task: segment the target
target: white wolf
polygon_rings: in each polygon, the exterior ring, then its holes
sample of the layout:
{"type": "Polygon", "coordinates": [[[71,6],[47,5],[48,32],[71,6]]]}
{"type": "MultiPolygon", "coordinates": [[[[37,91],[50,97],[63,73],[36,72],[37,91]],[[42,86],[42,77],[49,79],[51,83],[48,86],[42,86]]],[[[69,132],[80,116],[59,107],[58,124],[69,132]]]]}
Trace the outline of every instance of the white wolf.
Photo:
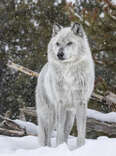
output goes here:
{"type": "Polygon", "coordinates": [[[87,38],[83,29],[81,25],[77,23],[75,23],[70,27],[63,28],[62,26],[56,25],[53,26],[53,35],[48,45],[48,63],[43,67],[38,79],[38,83],[36,89],[36,101],[38,118],[39,130],[39,142],[41,146],[50,146],[51,144],[50,137],[51,139],[51,134],[54,128],[56,128],[57,135],[56,138],[56,145],[63,143],[68,141],[68,135],[70,134],[74,121],[75,116],[76,118],[78,134],[77,143],[77,147],[81,146],[85,143],[86,123],[86,116],[87,104],[93,90],[94,84],[94,66],[87,38]]]}

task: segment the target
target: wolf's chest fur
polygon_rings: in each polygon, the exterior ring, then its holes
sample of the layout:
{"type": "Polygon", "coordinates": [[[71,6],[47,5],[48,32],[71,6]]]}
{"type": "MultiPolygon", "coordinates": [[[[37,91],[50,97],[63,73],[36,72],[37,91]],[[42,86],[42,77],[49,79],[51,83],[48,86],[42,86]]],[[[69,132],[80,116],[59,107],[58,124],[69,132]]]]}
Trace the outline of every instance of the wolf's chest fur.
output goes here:
{"type": "Polygon", "coordinates": [[[64,67],[60,67],[62,68],[57,70],[59,71],[56,73],[56,81],[60,82],[58,83],[61,84],[63,89],[67,91],[68,90],[72,91],[80,88],[77,87],[83,87],[83,84],[82,83],[87,80],[86,75],[87,77],[86,72],[87,72],[85,67],[84,70],[82,66],[81,68],[81,65],[77,64],[75,65],[69,65],[68,67],[68,65],[64,67]]]}
{"type": "Polygon", "coordinates": [[[75,82],[75,74],[73,74],[72,69],[73,71],[72,67],[68,68],[68,67],[63,70],[61,72],[60,70],[59,81],[62,81],[63,84],[61,85],[65,85],[64,86],[66,89],[70,89],[66,87],[71,87],[70,90],[72,88],[75,82]]]}
{"type": "Polygon", "coordinates": [[[67,102],[71,104],[73,101],[74,92],[76,91],[80,92],[80,88],[82,91],[85,87],[85,85],[83,89],[83,86],[85,79],[86,76],[84,76],[86,72],[80,72],[80,68],[79,70],[78,67],[73,65],[69,65],[64,67],[62,66],[58,68],[54,68],[54,66],[53,65],[47,73],[46,72],[45,84],[46,88],[46,92],[48,97],[52,104],[52,101],[57,101],[58,96],[60,96],[59,99],[67,99],[67,102]]]}

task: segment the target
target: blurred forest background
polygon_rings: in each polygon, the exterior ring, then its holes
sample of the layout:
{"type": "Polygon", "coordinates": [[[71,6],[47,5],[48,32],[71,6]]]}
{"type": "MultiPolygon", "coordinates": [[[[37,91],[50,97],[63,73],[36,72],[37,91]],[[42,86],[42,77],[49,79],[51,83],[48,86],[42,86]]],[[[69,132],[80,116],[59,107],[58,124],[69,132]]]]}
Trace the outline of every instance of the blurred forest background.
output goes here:
{"type": "MultiPolygon", "coordinates": [[[[31,77],[22,73],[9,68],[6,65],[9,60],[28,68],[34,71],[39,72],[47,60],[47,46],[51,36],[53,23],[57,23],[63,26],[69,26],[71,22],[78,22],[82,24],[87,34],[95,63],[96,77],[94,93],[98,95],[104,97],[109,91],[116,95],[116,2],[115,4],[110,0],[76,0],[72,2],[64,0],[0,0],[0,114],[4,114],[8,109],[11,113],[10,119],[18,118],[19,113],[19,109],[23,107],[27,107],[35,106],[35,88],[37,79],[35,77],[31,77]]],[[[106,113],[111,111],[115,111],[116,107],[111,108],[109,105],[105,104],[99,100],[95,100],[91,99],[89,103],[89,108],[101,111],[106,113]]]]}

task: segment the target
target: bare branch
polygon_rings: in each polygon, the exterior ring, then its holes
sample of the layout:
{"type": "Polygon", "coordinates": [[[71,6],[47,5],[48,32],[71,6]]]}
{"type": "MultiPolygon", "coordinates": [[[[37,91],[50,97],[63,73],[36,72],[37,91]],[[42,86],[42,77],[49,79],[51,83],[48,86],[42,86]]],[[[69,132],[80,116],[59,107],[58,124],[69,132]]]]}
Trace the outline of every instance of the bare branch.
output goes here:
{"type": "Polygon", "coordinates": [[[14,63],[10,61],[7,63],[7,66],[16,70],[22,72],[26,74],[34,77],[38,77],[39,75],[39,73],[33,71],[27,68],[20,65],[14,63]]]}

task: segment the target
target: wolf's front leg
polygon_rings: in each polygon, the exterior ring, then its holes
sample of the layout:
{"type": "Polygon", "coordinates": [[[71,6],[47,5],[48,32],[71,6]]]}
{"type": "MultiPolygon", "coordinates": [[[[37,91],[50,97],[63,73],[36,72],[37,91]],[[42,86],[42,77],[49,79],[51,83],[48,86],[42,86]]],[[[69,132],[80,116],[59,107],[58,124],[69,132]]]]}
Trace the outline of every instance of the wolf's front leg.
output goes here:
{"type": "Polygon", "coordinates": [[[43,114],[44,118],[40,116],[39,117],[39,121],[38,119],[39,125],[39,142],[40,146],[51,146],[51,136],[54,126],[55,119],[54,116],[54,112],[52,109],[47,111],[46,112],[45,116],[43,112],[43,114]]]}
{"type": "Polygon", "coordinates": [[[75,117],[75,113],[70,110],[67,110],[66,113],[66,117],[64,129],[64,140],[67,144],[68,142],[68,137],[72,129],[74,122],[75,117]]]}
{"type": "Polygon", "coordinates": [[[78,105],[76,117],[77,123],[78,136],[77,141],[77,147],[79,147],[85,144],[86,129],[86,116],[87,106],[87,102],[83,101],[81,101],[78,105]]]}
{"type": "Polygon", "coordinates": [[[38,135],[39,139],[38,137],[39,141],[39,145],[41,146],[45,146],[46,145],[46,141],[44,140],[46,140],[45,135],[45,129],[44,125],[46,124],[43,124],[44,122],[40,116],[38,120],[39,126],[38,131],[39,129],[38,135]]]}
{"type": "Polygon", "coordinates": [[[57,111],[56,124],[57,137],[56,138],[56,143],[57,147],[58,145],[63,143],[64,141],[64,129],[66,114],[65,107],[64,107],[62,102],[59,102],[57,107],[57,111]]]}

